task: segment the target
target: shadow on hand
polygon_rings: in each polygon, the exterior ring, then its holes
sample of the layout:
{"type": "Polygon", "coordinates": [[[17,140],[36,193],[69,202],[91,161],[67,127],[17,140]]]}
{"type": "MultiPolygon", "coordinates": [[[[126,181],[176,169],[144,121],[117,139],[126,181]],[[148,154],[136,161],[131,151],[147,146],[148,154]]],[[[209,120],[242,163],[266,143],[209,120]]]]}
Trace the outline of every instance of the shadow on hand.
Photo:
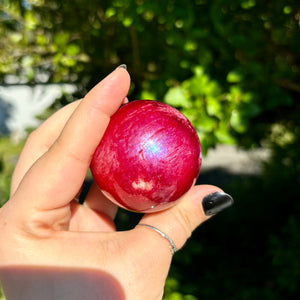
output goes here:
{"type": "Polygon", "coordinates": [[[125,299],[124,291],[118,281],[111,275],[105,272],[92,269],[86,269],[44,266],[8,266],[0,269],[0,279],[7,299],[12,300],[30,300],[35,299],[52,300],[63,299],[61,300],[103,299],[108,300],[125,299]]]}

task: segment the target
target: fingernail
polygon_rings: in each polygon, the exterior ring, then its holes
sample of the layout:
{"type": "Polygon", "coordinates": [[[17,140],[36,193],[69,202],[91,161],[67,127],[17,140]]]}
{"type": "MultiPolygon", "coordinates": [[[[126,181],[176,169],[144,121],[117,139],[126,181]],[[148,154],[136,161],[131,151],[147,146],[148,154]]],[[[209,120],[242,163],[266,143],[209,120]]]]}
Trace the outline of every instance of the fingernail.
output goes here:
{"type": "Polygon", "coordinates": [[[217,213],[232,205],[234,201],[232,197],[228,194],[221,192],[215,192],[204,197],[202,203],[204,212],[206,216],[209,216],[217,213]]]}
{"type": "Polygon", "coordinates": [[[127,65],[126,64],[122,64],[120,65],[115,69],[122,68],[126,70],[127,70],[127,65]]]}

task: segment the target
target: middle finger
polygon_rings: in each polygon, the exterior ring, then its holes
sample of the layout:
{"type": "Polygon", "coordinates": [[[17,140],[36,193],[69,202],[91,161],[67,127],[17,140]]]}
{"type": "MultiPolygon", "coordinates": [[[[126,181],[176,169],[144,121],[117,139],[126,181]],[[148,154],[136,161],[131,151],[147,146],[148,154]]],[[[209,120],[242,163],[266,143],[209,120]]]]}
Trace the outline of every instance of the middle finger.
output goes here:
{"type": "Polygon", "coordinates": [[[43,154],[47,152],[52,145],[59,136],[67,121],[79,104],[81,100],[77,100],[64,107],[55,113],[30,134],[22,151],[12,177],[11,188],[11,194],[12,196],[15,192],[25,174],[29,169],[43,154]]]}

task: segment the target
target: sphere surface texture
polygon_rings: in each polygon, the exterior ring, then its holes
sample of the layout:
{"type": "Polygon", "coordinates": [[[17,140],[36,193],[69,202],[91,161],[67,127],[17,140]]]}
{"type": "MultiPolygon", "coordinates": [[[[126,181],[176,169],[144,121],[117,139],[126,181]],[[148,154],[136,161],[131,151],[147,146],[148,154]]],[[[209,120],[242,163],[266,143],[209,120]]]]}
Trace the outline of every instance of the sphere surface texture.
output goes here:
{"type": "Polygon", "coordinates": [[[184,194],[188,191],[195,182],[200,172],[202,157],[199,139],[195,130],[186,117],[175,108],[157,101],[147,100],[136,100],[124,105],[113,115],[103,137],[94,153],[91,163],[92,176],[99,187],[108,198],[119,206],[129,210],[140,212],[153,212],[162,210],[171,206],[184,194]]]}

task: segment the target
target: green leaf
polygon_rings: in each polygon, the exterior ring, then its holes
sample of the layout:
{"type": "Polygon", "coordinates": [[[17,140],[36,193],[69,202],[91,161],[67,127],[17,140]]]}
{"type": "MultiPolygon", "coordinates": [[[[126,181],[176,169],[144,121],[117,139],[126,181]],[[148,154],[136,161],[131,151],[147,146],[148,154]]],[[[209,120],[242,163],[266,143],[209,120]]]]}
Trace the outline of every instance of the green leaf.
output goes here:
{"type": "Polygon", "coordinates": [[[141,93],[141,99],[150,100],[156,100],[156,96],[155,93],[152,92],[147,90],[143,90],[141,93]]]}
{"type": "Polygon", "coordinates": [[[238,83],[242,81],[243,79],[243,75],[240,71],[234,70],[230,71],[227,75],[226,80],[230,83],[238,83]]]}
{"type": "Polygon", "coordinates": [[[9,37],[12,42],[16,44],[20,42],[23,38],[23,34],[19,32],[14,32],[10,34],[9,37]]]}
{"type": "Polygon", "coordinates": [[[243,117],[240,111],[236,110],[234,110],[231,115],[230,122],[230,124],[235,131],[239,133],[243,133],[246,131],[248,123],[246,119],[244,118],[243,117]]]}
{"type": "Polygon", "coordinates": [[[196,50],[198,46],[196,42],[194,41],[193,41],[189,40],[191,41],[186,41],[185,46],[184,44],[184,49],[189,52],[194,51],[196,50]]]}
{"type": "Polygon", "coordinates": [[[199,132],[212,132],[217,126],[218,121],[214,118],[208,116],[204,113],[200,113],[200,111],[198,117],[194,122],[196,129],[199,132]]]}
{"type": "Polygon", "coordinates": [[[34,12],[32,11],[26,11],[25,18],[24,17],[25,21],[25,26],[27,30],[34,30],[38,24],[38,21],[34,15],[34,12]]]}
{"type": "Polygon", "coordinates": [[[207,97],[206,102],[207,103],[206,107],[208,115],[213,116],[217,116],[220,120],[223,117],[222,106],[218,98],[211,97],[207,97]]]}
{"type": "Polygon", "coordinates": [[[69,33],[65,32],[59,32],[61,33],[57,33],[54,38],[54,42],[57,46],[59,48],[63,48],[64,51],[65,49],[65,48],[68,42],[69,38],[69,33]]]}
{"type": "Polygon", "coordinates": [[[111,7],[107,9],[105,13],[105,17],[109,19],[110,18],[116,14],[116,12],[115,8],[111,7]]]}
{"type": "Polygon", "coordinates": [[[129,17],[125,17],[122,21],[122,22],[125,28],[126,27],[130,27],[132,25],[133,21],[133,19],[129,17]]]}
{"type": "Polygon", "coordinates": [[[196,127],[196,123],[198,119],[199,115],[199,111],[197,109],[193,108],[188,108],[186,109],[182,109],[181,111],[187,118],[192,124],[195,128],[196,127]]]}
{"type": "Polygon", "coordinates": [[[227,100],[231,102],[235,103],[235,105],[240,102],[241,102],[243,93],[241,87],[237,85],[232,85],[234,86],[231,86],[228,94],[227,95],[227,100]]]}
{"type": "Polygon", "coordinates": [[[68,67],[72,67],[76,65],[76,60],[70,57],[66,56],[62,56],[60,60],[60,63],[64,66],[68,67]]]}
{"type": "Polygon", "coordinates": [[[72,43],[68,45],[66,49],[66,54],[69,55],[73,56],[77,55],[80,51],[80,47],[77,45],[73,43],[72,43]]]}
{"type": "Polygon", "coordinates": [[[28,55],[29,56],[24,56],[21,61],[21,63],[24,68],[25,69],[30,68],[34,63],[34,59],[33,57],[28,55]]]}
{"type": "Polygon", "coordinates": [[[179,87],[173,87],[169,89],[164,98],[164,102],[172,106],[177,107],[187,108],[191,107],[191,103],[188,98],[188,96],[185,90],[182,88],[178,86],[179,87]]]}
{"type": "Polygon", "coordinates": [[[219,124],[219,128],[214,131],[214,133],[220,143],[227,144],[235,144],[236,142],[236,140],[232,135],[229,130],[229,125],[228,127],[227,121],[226,123],[225,120],[219,124]]]}
{"type": "Polygon", "coordinates": [[[195,66],[193,69],[193,71],[196,76],[200,76],[204,75],[204,68],[201,66],[195,66]]]}

